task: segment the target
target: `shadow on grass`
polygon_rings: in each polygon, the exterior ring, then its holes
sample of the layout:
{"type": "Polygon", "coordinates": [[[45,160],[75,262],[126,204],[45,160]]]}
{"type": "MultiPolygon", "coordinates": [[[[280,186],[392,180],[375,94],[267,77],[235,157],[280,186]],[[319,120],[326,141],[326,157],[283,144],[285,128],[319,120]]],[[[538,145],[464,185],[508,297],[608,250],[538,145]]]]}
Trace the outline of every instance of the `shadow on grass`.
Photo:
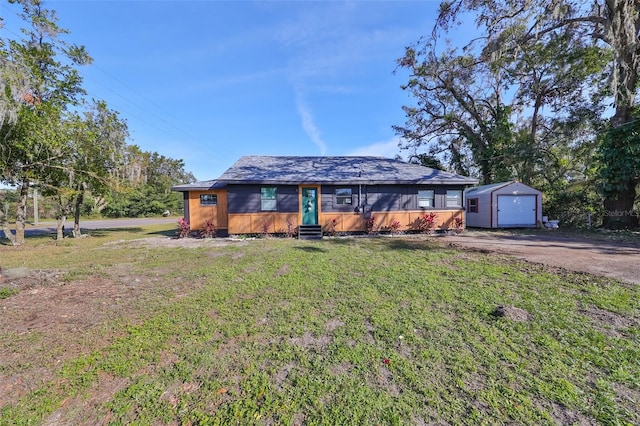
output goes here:
{"type": "Polygon", "coordinates": [[[293,248],[303,251],[314,253],[323,253],[328,251],[324,248],[312,246],[296,246],[293,248]]]}
{"type": "MultiPolygon", "coordinates": [[[[43,232],[36,232],[38,233],[29,232],[25,234],[25,245],[30,241],[34,241],[55,240],[56,238],[56,232],[41,231],[43,232]]],[[[0,240],[0,245],[5,246],[13,246],[12,242],[8,239],[3,237],[0,240]]]]}
{"type": "Polygon", "coordinates": [[[137,227],[123,227],[121,228],[115,228],[93,229],[82,229],[82,233],[88,235],[99,237],[103,237],[111,233],[116,232],[135,233],[139,234],[143,232],[143,228],[137,227]]]}
{"type": "Polygon", "coordinates": [[[364,237],[360,236],[348,236],[344,237],[327,239],[323,240],[330,244],[337,245],[352,245],[356,244],[360,241],[366,240],[372,242],[381,246],[385,249],[398,250],[442,250],[446,249],[436,239],[418,238],[412,235],[405,235],[392,237],[384,236],[368,236],[364,237]]]}
{"type": "Polygon", "coordinates": [[[148,235],[156,235],[177,238],[177,232],[174,228],[166,230],[151,231],[146,233],[148,235]]]}

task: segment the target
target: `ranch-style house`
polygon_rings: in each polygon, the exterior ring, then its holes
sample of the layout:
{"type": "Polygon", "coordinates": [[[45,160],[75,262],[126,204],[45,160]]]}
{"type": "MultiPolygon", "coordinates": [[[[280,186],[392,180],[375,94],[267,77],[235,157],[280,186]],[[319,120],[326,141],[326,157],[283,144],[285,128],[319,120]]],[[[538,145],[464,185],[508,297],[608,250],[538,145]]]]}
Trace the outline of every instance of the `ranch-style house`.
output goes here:
{"type": "Polygon", "coordinates": [[[380,231],[394,228],[399,231],[419,230],[420,219],[426,214],[435,213],[434,229],[451,229],[464,223],[464,189],[479,182],[475,179],[394,159],[363,156],[243,156],[217,179],[174,186],[172,189],[183,193],[185,218],[190,224],[192,230],[202,230],[208,223],[214,226],[219,236],[227,235],[295,232],[301,237],[321,237],[324,232],[353,233],[364,232],[370,227],[380,231]]]}

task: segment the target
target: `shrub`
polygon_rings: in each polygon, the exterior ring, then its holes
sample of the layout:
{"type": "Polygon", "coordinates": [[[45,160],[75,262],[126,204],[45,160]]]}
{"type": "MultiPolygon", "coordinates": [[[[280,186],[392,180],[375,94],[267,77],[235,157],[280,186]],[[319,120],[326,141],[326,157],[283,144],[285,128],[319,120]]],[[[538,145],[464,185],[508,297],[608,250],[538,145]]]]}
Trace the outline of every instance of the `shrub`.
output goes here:
{"type": "Polygon", "coordinates": [[[373,233],[375,228],[375,217],[372,215],[367,219],[366,224],[366,233],[369,234],[373,233]]]}
{"type": "Polygon", "coordinates": [[[419,225],[419,230],[424,233],[428,234],[432,233],[435,226],[435,220],[438,215],[434,211],[430,213],[426,213],[420,218],[419,225]]]}
{"type": "Polygon", "coordinates": [[[268,220],[264,220],[262,223],[262,229],[261,234],[263,237],[267,237],[269,233],[270,224],[268,220]]]}
{"type": "Polygon", "coordinates": [[[190,225],[188,221],[183,217],[179,219],[178,218],[177,224],[178,222],[178,237],[180,238],[184,238],[188,236],[190,232],[190,225]]]}
{"type": "Polygon", "coordinates": [[[401,225],[400,221],[396,220],[393,220],[389,228],[391,234],[393,235],[400,232],[401,225]]]}
{"type": "Polygon", "coordinates": [[[204,229],[200,231],[200,237],[203,238],[214,238],[216,235],[216,229],[215,225],[212,220],[207,220],[205,223],[204,229]]]}
{"type": "Polygon", "coordinates": [[[292,219],[288,219],[287,222],[287,228],[285,233],[285,237],[288,238],[292,238],[294,237],[296,232],[296,228],[294,224],[291,220],[292,219]]]}
{"type": "Polygon", "coordinates": [[[331,236],[335,236],[337,232],[337,230],[338,218],[333,218],[329,224],[328,225],[327,233],[331,236]]]}
{"type": "Polygon", "coordinates": [[[462,218],[460,217],[455,217],[454,221],[455,227],[455,232],[458,234],[463,232],[464,226],[464,222],[462,218]]]}

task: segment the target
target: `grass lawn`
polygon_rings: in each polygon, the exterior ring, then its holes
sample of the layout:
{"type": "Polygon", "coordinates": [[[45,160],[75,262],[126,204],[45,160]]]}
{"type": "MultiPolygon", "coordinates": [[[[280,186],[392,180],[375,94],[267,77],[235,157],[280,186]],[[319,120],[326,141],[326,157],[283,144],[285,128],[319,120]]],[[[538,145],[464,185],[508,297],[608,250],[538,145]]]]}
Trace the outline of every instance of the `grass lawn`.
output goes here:
{"type": "Polygon", "coordinates": [[[525,263],[507,257],[447,247],[427,238],[396,237],[327,239],[310,242],[275,238],[187,247],[168,246],[141,239],[164,233],[168,227],[93,232],[91,237],[57,244],[47,237],[32,238],[22,247],[0,246],[0,268],[56,273],[57,285],[45,280],[16,292],[0,282],[0,313],[0,424],[171,424],[181,425],[454,424],[640,424],[640,287],[603,278],[525,263]],[[40,304],[69,289],[75,289],[72,309],[63,316],[56,313],[72,296],[50,305],[49,323],[30,329],[17,304],[40,304]],[[507,316],[496,316],[496,306],[505,305],[507,316]],[[84,318],[83,327],[73,322],[74,315],[84,318]]]}

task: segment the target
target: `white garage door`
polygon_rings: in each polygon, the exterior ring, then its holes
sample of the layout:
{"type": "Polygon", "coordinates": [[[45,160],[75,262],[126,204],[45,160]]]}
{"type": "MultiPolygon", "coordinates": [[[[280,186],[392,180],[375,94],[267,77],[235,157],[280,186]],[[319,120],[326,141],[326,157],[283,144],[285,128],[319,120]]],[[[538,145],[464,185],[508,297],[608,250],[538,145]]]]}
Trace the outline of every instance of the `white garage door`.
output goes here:
{"type": "Polygon", "coordinates": [[[498,217],[497,227],[527,227],[536,226],[536,195],[521,195],[517,196],[511,195],[498,195],[498,217]]]}

